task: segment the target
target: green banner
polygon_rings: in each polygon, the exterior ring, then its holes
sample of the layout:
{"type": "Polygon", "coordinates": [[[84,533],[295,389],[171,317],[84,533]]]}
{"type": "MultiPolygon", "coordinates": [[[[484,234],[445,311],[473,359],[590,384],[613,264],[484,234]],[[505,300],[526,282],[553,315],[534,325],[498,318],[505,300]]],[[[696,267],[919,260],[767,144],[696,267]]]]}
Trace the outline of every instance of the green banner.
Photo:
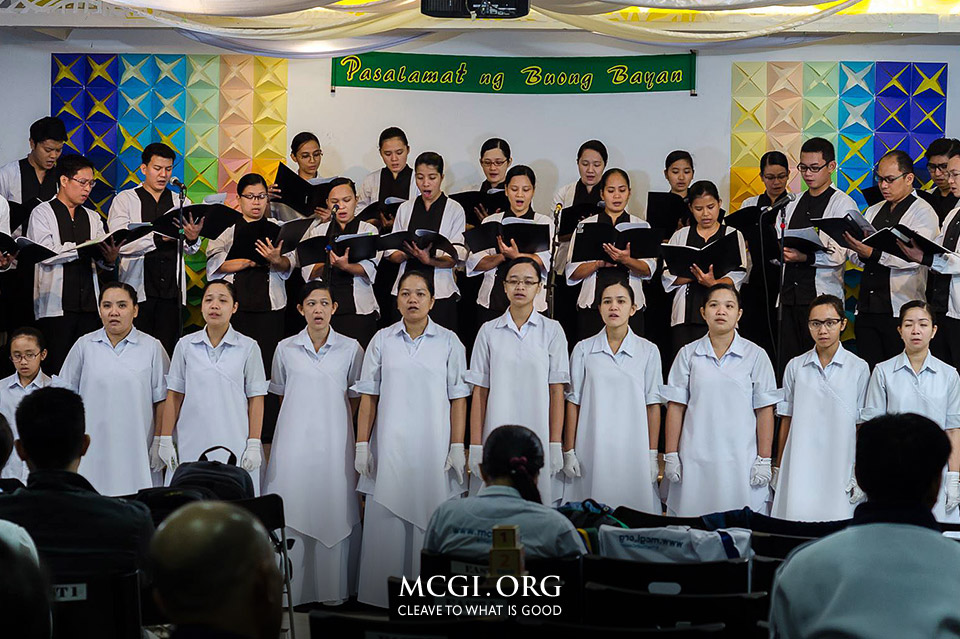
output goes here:
{"type": "Polygon", "coordinates": [[[694,53],[667,55],[599,57],[506,57],[434,55],[372,52],[333,59],[333,87],[354,87],[479,93],[530,94],[588,94],[666,91],[695,91],[696,57],[694,53]]]}

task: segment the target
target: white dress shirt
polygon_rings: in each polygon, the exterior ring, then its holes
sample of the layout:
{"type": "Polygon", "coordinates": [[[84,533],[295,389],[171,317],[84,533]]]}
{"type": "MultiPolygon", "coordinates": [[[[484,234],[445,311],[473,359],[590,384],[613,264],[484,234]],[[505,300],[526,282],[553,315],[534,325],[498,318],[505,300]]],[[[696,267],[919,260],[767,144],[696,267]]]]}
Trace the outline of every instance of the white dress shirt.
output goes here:
{"type": "MultiPolygon", "coordinates": [[[[48,386],[52,379],[41,370],[35,378],[25,387],[20,384],[17,372],[0,381],[0,412],[7,420],[13,433],[14,441],[18,438],[15,415],[17,407],[25,396],[40,388],[48,386]]],[[[0,472],[0,478],[16,478],[25,483],[27,478],[28,472],[26,464],[14,450],[0,472]]]]}

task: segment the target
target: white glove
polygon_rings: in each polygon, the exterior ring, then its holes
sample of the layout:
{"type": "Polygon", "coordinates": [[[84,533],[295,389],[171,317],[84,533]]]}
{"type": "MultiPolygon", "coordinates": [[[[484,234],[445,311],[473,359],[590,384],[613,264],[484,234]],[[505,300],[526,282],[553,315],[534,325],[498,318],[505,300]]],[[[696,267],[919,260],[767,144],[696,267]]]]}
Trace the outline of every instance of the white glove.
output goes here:
{"type": "Polygon", "coordinates": [[[368,478],[372,477],[373,469],[373,461],[370,454],[368,442],[357,442],[355,449],[355,470],[361,475],[368,478]]]}
{"type": "Polygon", "coordinates": [[[161,436],[154,436],[149,450],[149,462],[151,471],[156,472],[162,471],[164,467],[164,462],[160,457],[159,452],[161,436]]]}
{"type": "Polygon", "coordinates": [[[960,505],[960,472],[955,472],[951,471],[946,473],[945,490],[946,499],[945,506],[946,512],[951,512],[960,505]]]}
{"type": "Polygon", "coordinates": [[[482,480],[481,469],[480,469],[482,461],[483,450],[482,445],[470,445],[469,450],[469,471],[478,481],[482,480]]]}
{"type": "Polygon", "coordinates": [[[764,458],[758,455],[755,459],[754,463],[751,469],[750,478],[750,486],[760,487],[769,485],[772,478],[771,458],[764,458]]]}
{"type": "Polygon", "coordinates": [[[562,446],[561,442],[549,442],[550,464],[550,476],[555,475],[563,469],[564,464],[562,446]]]}
{"type": "Polygon", "coordinates": [[[770,486],[775,492],[778,484],[779,474],[780,470],[779,467],[773,467],[772,472],[772,476],[770,482],[770,486]]]}
{"type": "Polygon", "coordinates": [[[664,454],[665,469],[664,470],[664,479],[673,483],[679,484],[682,480],[682,467],[678,452],[664,454]]]}
{"type": "Polygon", "coordinates": [[[466,458],[463,443],[455,443],[450,445],[443,470],[446,471],[452,469],[456,472],[459,484],[463,482],[464,474],[464,470],[466,466],[466,458]]]}
{"type": "Polygon", "coordinates": [[[576,455],[575,449],[571,449],[562,453],[563,457],[563,469],[564,474],[571,478],[580,477],[581,473],[579,461],[576,455]]]}
{"type": "Polygon", "coordinates": [[[648,451],[649,455],[650,465],[650,479],[652,483],[656,484],[658,480],[659,471],[658,458],[658,449],[652,449],[648,451]]]}
{"type": "Polygon", "coordinates": [[[241,467],[246,471],[251,472],[257,469],[261,466],[263,459],[263,453],[261,439],[249,438],[246,447],[241,458],[241,467]]]}
{"type": "Polygon", "coordinates": [[[855,475],[852,475],[845,490],[845,492],[849,494],[849,504],[856,504],[864,499],[865,495],[861,488],[860,488],[856,479],[855,475]]]}
{"type": "Polygon", "coordinates": [[[177,453],[173,443],[172,436],[160,436],[157,445],[157,453],[160,459],[166,466],[168,472],[173,473],[179,464],[177,453]]]}

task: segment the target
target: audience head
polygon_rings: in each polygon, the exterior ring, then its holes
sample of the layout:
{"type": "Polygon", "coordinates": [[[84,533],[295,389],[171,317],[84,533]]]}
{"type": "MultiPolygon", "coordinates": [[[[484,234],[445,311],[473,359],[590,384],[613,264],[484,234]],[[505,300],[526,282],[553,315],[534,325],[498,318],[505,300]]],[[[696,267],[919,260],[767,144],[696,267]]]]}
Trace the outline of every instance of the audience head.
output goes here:
{"type": "Polygon", "coordinates": [[[937,331],[936,317],[930,305],[926,302],[919,300],[913,300],[901,306],[900,321],[898,331],[904,343],[905,351],[908,355],[926,353],[930,343],[937,331]]]}
{"type": "Polygon", "coordinates": [[[514,487],[525,500],[541,503],[541,496],[537,487],[537,477],[544,464],[544,452],[539,437],[531,430],[523,426],[508,425],[498,427],[491,432],[483,446],[483,454],[481,466],[481,474],[487,485],[505,485],[514,487]]]}
{"type": "Polygon", "coordinates": [[[493,187],[503,182],[512,161],[510,146],[506,141],[500,138],[491,138],[484,142],[480,150],[480,164],[486,179],[493,187]]]}
{"type": "Polygon", "coordinates": [[[249,173],[240,178],[237,184],[237,194],[239,198],[240,210],[244,217],[249,220],[257,220],[262,219],[268,209],[268,186],[265,179],[258,173],[249,173]]]}
{"type": "Polygon", "coordinates": [[[99,314],[104,328],[108,335],[122,338],[132,330],[134,320],[138,315],[139,309],[136,290],[129,284],[117,281],[111,281],[102,286],[99,296],[99,314]]]}
{"type": "Polygon", "coordinates": [[[96,183],[93,163],[85,157],[80,155],[67,155],[60,158],[56,165],[56,173],[59,184],[58,198],[64,203],[73,207],[80,206],[85,202],[96,183]]]}
{"type": "Polygon", "coordinates": [[[209,501],[189,504],[172,513],[159,527],[151,542],[150,557],[154,586],[154,596],[159,606],[175,624],[197,624],[221,631],[259,639],[273,639],[279,636],[282,610],[281,599],[282,580],[267,532],[255,517],[245,510],[229,503],[209,501]]]}
{"type": "Polygon", "coordinates": [[[960,146],[960,142],[955,139],[947,138],[939,138],[928,145],[924,155],[927,162],[927,169],[931,178],[939,190],[946,191],[949,187],[947,176],[947,166],[952,147],[960,146]]]}
{"type": "Polygon", "coordinates": [[[882,156],[875,171],[875,177],[884,200],[895,204],[901,201],[912,193],[914,184],[914,163],[909,154],[899,149],[889,151],[882,156]]]}
{"type": "Polygon", "coordinates": [[[536,177],[534,171],[526,165],[518,165],[511,168],[506,174],[504,183],[506,196],[508,199],[511,210],[514,214],[523,215],[530,209],[535,192],[536,184],[536,177]]]}
{"type": "Polygon", "coordinates": [[[80,396],[68,389],[49,386],[34,391],[23,398],[16,410],[15,416],[18,432],[16,447],[17,453],[27,463],[29,470],[67,470],[75,472],[90,443],[90,438],[85,432],[85,415],[83,402],[80,396]]]}
{"type": "Polygon", "coordinates": [[[947,436],[935,422],[926,417],[911,413],[899,414],[886,414],[868,421],[860,427],[857,437],[855,459],[855,474],[858,483],[870,502],[898,503],[932,508],[936,502],[943,469],[951,452],[951,445],[947,436]]]}
{"type": "Polygon", "coordinates": [[[333,300],[329,284],[320,280],[314,280],[305,284],[301,289],[297,309],[304,318],[309,330],[323,330],[329,327],[330,319],[337,309],[337,304],[333,300]]]}
{"type": "Polygon", "coordinates": [[[742,315],[741,302],[739,293],[733,285],[725,283],[718,283],[708,289],[704,303],[700,310],[702,316],[707,323],[710,334],[720,335],[735,331],[737,323],[742,315]]]}
{"type": "Polygon", "coordinates": [[[444,166],[444,160],[438,153],[427,151],[417,156],[414,167],[416,184],[424,201],[430,203],[436,200],[441,195],[444,166]]]}
{"type": "Polygon", "coordinates": [[[687,189],[693,180],[694,172],[694,165],[692,156],[688,151],[682,150],[674,150],[667,155],[665,159],[665,166],[664,175],[670,185],[671,192],[675,193],[683,197],[687,197],[687,189]]]}
{"type": "Polygon", "coordinates": [[[841,334],[846,329],[847,321],[842,300],[836,296],[826,294],[816,297],[810,305],[808,313],[808,328],[818,350],[827,350],[839,343],[841,334]]]}
{"type": "Polygon", "coordinates": [[[813,137],[802,143],[798,167],[801,176],[809,188],[818,190],[826,187],[830,184],[832,172],[836,169],[835,150],[832,142],[820,137],[813,137]]]}
{"type": "Polygon", "coordinates": [[[624,170],[617,168],[611,168],[604,172],[599,183],[601,200],[607,213],[618,215],[624,212],[627,206],[631,192],[629,176],[624,170]]]}
{"type": "Polygon", "coordinates": [[[19,639],[51,639],[51,615],[50,592],[47,581],[37,562],[27,553],[16,549],[0,540],[0,599],[3,603],[0,607],[3,611],[2,627],[4,636],[19,639]]]}
{"type": "Polygon", "coordinates": [[[15,330],[10,336],[10,358],[21,378],[32,381],[39,373],[42,363],[47,357],[44,337],[40,331],[32,327],[22,327],[15,330]]]}
{"type": "Polygon", "coordinates": [[[410,149],[407,137],[404,131],[398,127],[389,127],[382,131],[379,137],[378,146],[379,152],[386,167],[389,170],[395,175],[404,169],[407,164],[410,149]]]}
{"type": "Polygon", "coordinates": [[[688,207],[700,227],[708,229],[719,223],[722,202],[717,188],[713,182],[702,180],[694,183],[689,187],[687,197],[688,207]]]}
{"type": "Polygon", "coordinates": [[[213,280],[208,282],[203,292],[201,300],[201,312],[206,325],[206,330],[221,329],[228,325],[233,315],[239,309],[236,300],[236,293],[233,284],[224,280],[213,280]]]}
{"type": "Polygon", "coordinates": [[[68,136],[65,125],[59,118],[48,116],[35,121],[30,127],[29,136],[30,156],[35,164],[44,170],[50,170],[54,168],[62,153],[64,145],[68,140],[68,136]]]}
{"type": "Polygon", "coordinates": [[[580,181],[586,186],[593,187],[598,183],[604,172],[608,159],[608,153],[604,144],[598,140],[588,140],[579,147],[577,157],[578,169],[580,177],[580,181]]]}
{"type": "Polygon", "coordinates": [[[351,179],[344,177],[336,177],[327,184],[329,190],[326,203],[326,207],[332,211],[336,207],[335,219],[343,226],[353,220],[357,207],[356,185],[351,179]]]}
{"type": "Polygon", "coordinates": [[[399,281],[397,300],[398,308],[404,321],[408,323],[415,323],[426,320],[427,316],[434,305],[434,287],[432,279],[417,271],[407,270],[399,281]]]}
{"type": "Polygon", "coordinates": [[[151,143],[145,147],[141,155],[142,162],[140,169],[144,176],[144,184],[151,192],[158,193],[165,189],[171,177],[174,163],[176,158],[175,152],[168,145],[161,143],[151,143]]]}
{"type": "Polygon", "coordinates": [[[762,156],[760,162],[760,172],[761,178],[765,186],[765,192],[770,197],[772,202],[779,200],[786,191],[787,184],[790,172],[788,159],[785,154],[779,151],[769,151],[762,156]]]}
{"type": "Polygon", "coordinates": [[[316,176],[322,159],[323,153],[318,139],[316,135],[310,132],[301,132],[294,136],[291,142],[291,158],[298,166],[300,174],[309,176],[311,178],[316,176]]]}

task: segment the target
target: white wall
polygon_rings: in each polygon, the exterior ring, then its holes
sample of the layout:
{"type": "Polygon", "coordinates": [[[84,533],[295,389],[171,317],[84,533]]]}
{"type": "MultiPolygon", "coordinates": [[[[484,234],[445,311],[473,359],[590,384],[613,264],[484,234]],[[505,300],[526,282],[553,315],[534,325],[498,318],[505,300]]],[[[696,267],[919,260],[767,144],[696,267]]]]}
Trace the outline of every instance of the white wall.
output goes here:
{"type": "MultiPolygon", "coordinates": [[[[454,192],[477,185],[482,178],[477,159],[479,145],[488,137],[503,137],[511,143],[515,163],[531,164],[538,176],[537,210],[548,212],[555,188],[576,178],[575,153],[582,140],[601,138],[610,150],[610,165],[627,169],[632,177],[635,201],[631,208],[639,213],[647,190],[664,190],[662,159],[672,149],[685,148],[694,154],[698,178],[715,180],[724,194],[729,188],[731,63],[746,60],[896,60],[949,62],[952,70],[960,69],[960,51],[956,40],[943,37],[928,40],[851,37],[847,36],[788,46],[785,42],[773,49],[741,44],[700,50],[696,98],[683,93],[587,95],[486,95],[340,88],[330,94],[330,60],[290,60],[289,65],[288,136],[310,129],[320,137],[324,152],[322,175],[344,174],[359,180],[368,171],[381,166],[376,149],[377,136],[384,127],[397,124],[407,132],[414,154],[430,149],[440,152],[448,163],[446,191],[454,192]]],[[[101,31],[78,30],[65,42],[41,40],[0,28],[0,87],[6,89],[0,138],[0,162],[23,156],[29,123],[49,111],[50,56],[51,52],[216,52],[170,31],[137,29],[101,31]]],[[[509,33],[476,32],[450,37],[431,37],[412,42],[397,50],[425,53],[480,55],[616,55],[674,53],[679,49],[640,46],[587,34],[513,31],[509,33]]],[[[960,108],[960,79],[948,82],[948,124],[960,108]]],[[[960,134],[948,125],[948,134],[960,134]]]]}

